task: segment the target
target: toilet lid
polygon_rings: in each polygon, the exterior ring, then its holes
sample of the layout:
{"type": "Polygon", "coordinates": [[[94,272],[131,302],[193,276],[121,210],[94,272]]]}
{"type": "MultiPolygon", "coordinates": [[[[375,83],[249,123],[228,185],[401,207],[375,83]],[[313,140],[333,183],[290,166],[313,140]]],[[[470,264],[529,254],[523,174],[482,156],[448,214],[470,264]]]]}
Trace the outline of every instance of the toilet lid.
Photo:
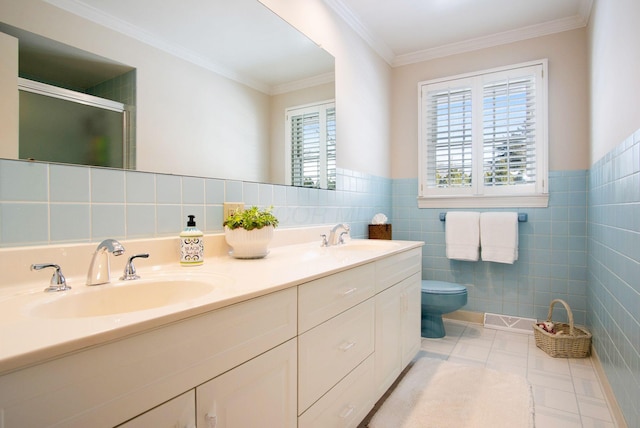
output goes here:
{"type": "Polygon", "coordinates": [[[466,293],[467,289],[464,285],[442,281],[426,280],[422,281],[421,289],[423,293],[442,294],[455,294],[466,293]]]}

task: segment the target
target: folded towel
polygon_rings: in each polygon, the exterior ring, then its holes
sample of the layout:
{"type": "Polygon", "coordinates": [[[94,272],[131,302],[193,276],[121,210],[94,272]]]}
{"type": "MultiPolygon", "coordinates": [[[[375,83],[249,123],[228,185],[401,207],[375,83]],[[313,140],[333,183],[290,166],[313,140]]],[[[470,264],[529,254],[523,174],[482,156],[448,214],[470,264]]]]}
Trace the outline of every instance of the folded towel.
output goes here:
{"type": "Polygon", "coordinates": [[[518,259],[518,215],[514,212],[485,212],[480,215],[480,225],[481,255],[483,261],[487,261],[512,264],[518,259]]]}
{"type": "Polygon", "coordinates": [[[479,212],[448,212],[446,215],[445,238],[446,244],[446,258],[469,261],[477,261],[479,257],[479,239],[480,235],[479,222],[479,212]]]}

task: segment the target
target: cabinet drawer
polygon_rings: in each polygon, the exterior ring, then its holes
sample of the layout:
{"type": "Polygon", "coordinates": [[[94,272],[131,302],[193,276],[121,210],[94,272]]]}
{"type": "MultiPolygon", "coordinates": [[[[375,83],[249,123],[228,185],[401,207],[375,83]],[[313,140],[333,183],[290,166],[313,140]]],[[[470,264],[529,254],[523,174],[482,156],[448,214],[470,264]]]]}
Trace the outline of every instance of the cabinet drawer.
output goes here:
{"type": "Polygon", "coordinates": [[[303,414],[298,418],[298,428],[318,428],[335,427],[346,428],[357,427],[373,407],[375,403],[373,374],[374,370],[374,357],[370,356],[350,373],[325,395],[321,398],[303,414]]]}
{"type": "Polygon", "coordinates": [[[299,286],[299,293],[298,297],[299,305],[298,311],[299,315],[298,327],[300,333],[304,332],[315,326],[373,296],[375,291],[375,265],[371,263],[350,270],[325,277],[299,286]]]}
{"type": "Polygon", "coordinates": [[[361,362],[373,352],[374,346],[374,302],[372,298],[343,313],[298,337],[299,338],[299,390],[298,411],[299,415],[331,388],[361,362]]]}
{"type": "Polygon", "coordinates": [[[376,262],[376,270],[375,274],[376,280],[376,293],[380,292],[410,276],[415,273],[421,273],[422,251],[421,247],[397,254],[376,262]]]}

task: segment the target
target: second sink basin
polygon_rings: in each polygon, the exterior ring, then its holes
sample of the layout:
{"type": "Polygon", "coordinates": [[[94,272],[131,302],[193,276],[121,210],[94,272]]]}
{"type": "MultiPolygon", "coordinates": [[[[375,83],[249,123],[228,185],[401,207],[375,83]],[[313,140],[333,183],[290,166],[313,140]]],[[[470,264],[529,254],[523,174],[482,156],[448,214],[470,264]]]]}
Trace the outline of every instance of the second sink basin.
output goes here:
{"type": "Polygon", "coordinates": [[[93,287],[79,291],[74,290],[35,305],[30,312],[33,316],[48,318],[92,317],[119,314],[156,308],[184,302],[201,297],[211,292],[216,288],[215,281],[208,281],[197,279],[174,279],[165,278],[150,280],[139,280],[93,287]]]}

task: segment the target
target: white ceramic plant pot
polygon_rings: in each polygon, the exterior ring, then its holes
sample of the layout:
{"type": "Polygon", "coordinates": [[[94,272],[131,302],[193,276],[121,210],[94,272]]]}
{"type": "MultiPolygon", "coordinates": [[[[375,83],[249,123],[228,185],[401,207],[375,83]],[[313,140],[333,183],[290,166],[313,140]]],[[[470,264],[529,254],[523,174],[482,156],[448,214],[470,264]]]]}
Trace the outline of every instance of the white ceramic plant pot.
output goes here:
{"type": "Polygon", "coordinates": [[[231,230],[225,225],[225,238],[228,245],[232,247],[230,255],[236,258],[247,259],[264,258],[268,253],[268,246],[273,237],[274,231],[274,226],[266,226],[260,229],[254,229],[249,231],[239,228],[231,230]]]}

